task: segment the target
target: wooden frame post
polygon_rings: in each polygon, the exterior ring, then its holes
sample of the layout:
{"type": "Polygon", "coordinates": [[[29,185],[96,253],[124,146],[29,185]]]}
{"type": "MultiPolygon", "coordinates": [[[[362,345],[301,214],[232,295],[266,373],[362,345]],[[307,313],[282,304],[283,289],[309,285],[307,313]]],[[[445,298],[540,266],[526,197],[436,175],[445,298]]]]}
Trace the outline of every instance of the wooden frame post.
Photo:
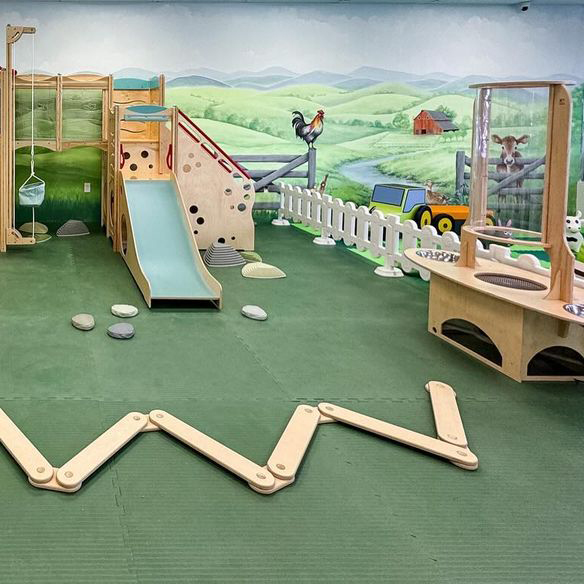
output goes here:
{"type": "Polygon", "coordinates": [[[542,241],[550,245],[548,251],[551,263],[550,286],[547,298],[551,300],[559,300],[570,304],[573,300],[574,271],[575,259],[568,245],[564,231],[564,224],[567,213],[567,196],[569,165],[569,150],[571,130],[571,96],[564,85],[552,85],[549,89],[548,130],[546,153],[547,162],[546,167],[542,215],[545,221],[542,227],[542,241]]]}
{"type": "Polygon", "coordinates": [[[6,67],[3,73],[1,93],[2,117],[0,143],[0,252],[5,252],[8,244],[32,244],[36,241],[32,238],[22,238],[14,228],[14,100],[14,77],[15,73],[13,67],[13,45],[25,34],[35,34],[37,30],[33,27],[17,26],[6,25],[6,67]]]}

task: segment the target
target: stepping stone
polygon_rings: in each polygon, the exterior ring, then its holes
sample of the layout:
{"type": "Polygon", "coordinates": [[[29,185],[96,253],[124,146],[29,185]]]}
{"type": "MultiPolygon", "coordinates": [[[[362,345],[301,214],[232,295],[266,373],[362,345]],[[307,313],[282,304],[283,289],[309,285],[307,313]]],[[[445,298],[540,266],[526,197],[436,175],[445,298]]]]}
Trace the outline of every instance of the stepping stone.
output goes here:
{"type": "Polygon", "coordinates": [[[69,220],[59,228],[56,233],[58,237],[68,237],[89,235],[90,232],[84,222],[77,220],[69,220]]]}
{"type": "Polygon", "coordinates": [[[257,253],[253,251],[244,251],[240,252],[240,254],[244,259],[245,261],[250,263],[255,262],[262,262],[262,260],[261,256],[257,253]]]}
{"type": "Polygon", "coordinates": [[[107,334],[111,337],[117,339],[130,339],[134,336],[135,332],[134,326],[130,324],[126,323],[117,323],[108,327],[107,334]]]}
{"type": "Polygon", "coordinates": [[[246,263],[243,257],[230,245],[222,243],[213,243],[208,248],[203,257],[205,264],[210,267],[221,267],[240,266],[246,263]]]}
{"type": "Polygon", "coordinates": [[[260,307],[256,305],[246,305],[241,308],[241,313],[248,318],[261,321],[267,320],[268,316],[265,310],[260,307]]]}
{"type": "Polygon", "coordinates": [[[252,262],[254,263],[249,263],[244,266],[241,271],[242,276],[249,278],[270,279],[285,278],[286,274],[280,269],[272,265],[260,262],[252,262]]]}
{"type": "MultiPolygon", "coordinates": [[[[35,237],[38,234],[48,234],[48,227],[41,223],[35,221],[34,226],[35,237]]],[[[29,222],[25,223],[19,227],[19,232],[26,234],[32,234],[33,230],[33,222],[29,222]]]]}
{"type": "Polygon", "coordinates": [[[80,330],[87,331],[92,330],[95,326],[95,319],[91,314],[81,313],[73,316],[71,320],[71,324],[76,328],[80,330]]]}
{"type": "Polygon", "coordinates": [[[122,318],[128,318],[136,316],[139,312],[137,308],[131,305],[123,304],[116,304],[111,307],[111,313],[115,316],[122,318]]]}

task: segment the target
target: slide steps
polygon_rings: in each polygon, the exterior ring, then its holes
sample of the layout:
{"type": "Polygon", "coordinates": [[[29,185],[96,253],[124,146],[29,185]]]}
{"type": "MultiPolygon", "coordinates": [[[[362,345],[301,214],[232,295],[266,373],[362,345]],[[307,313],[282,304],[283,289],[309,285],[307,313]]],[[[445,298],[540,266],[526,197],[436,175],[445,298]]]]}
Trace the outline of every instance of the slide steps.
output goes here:
{"type": "Polygon", "coordinates": [[[124,446],[142,432],[164,431],[247,482],[252,489],[261,494],[270,494],[291,484],[294,480],[299,467],[319,424],[338,422],[343,423],[445,459],[465,470],[475,470],[478,466],[478,458],[470,451],[456,401],[456,394],[450,386],[436,381],[431,381],[425,386],[430,395],[438,438],[434,438],[333,404],[321,403],[316,406],[303,404],[296,408],[265,466],[260,466],[164,410],[154,410],[148,414],[131,411],[58,469],[54,468],[29,440],[4,411],[0,408],[0,441],[26,474],[31,484],[39,488],[70,493],[78,491],[85,480],[124,446]]]}

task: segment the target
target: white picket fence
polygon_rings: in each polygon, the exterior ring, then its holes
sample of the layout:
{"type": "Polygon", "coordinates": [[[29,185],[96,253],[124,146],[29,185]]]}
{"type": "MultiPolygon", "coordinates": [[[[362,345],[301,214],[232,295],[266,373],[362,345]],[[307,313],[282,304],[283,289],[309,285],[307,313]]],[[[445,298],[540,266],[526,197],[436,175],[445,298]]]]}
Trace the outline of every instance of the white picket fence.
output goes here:
{"type": "MultiPolygon", "coordinates": [[[[383,257],[383,264],[375,269],[376,274],[385,277],[398,277],[416,270],[422,279],[429,280],[431,274],[426,270],[419,268],[404,256],[403,250],[417,247],[455,251],[460,251],[460,240],[457,234],[450,232],[440,236],[433,226],[426,226],[420,229],[414,221],[408,220],[402,224],[397,216],[383,214],[377,210],[370,212],[366,206],[357,207],[353,202],[345,203],[340,199],[308,189],[279,182],[281,200],[277,219],[272,224],[279,225],[288,224],[288,220],[300,223],[320,231],[320,235],[313,240],[318,245],[331,245],[341,240],[347,245],[354,245],[360,251],[369,251],[373,257],[383,257]]],[[[523,254],[514,259],[508,247],[492,244],[486,249],[479,240],[477,252],[478,256],[515,266],[534,273],[549,275],[549,269],[543,266],[535,255],[523,254]]],[[[575,286],[584,288],[584,279],[576,277],[575,286]]]]}

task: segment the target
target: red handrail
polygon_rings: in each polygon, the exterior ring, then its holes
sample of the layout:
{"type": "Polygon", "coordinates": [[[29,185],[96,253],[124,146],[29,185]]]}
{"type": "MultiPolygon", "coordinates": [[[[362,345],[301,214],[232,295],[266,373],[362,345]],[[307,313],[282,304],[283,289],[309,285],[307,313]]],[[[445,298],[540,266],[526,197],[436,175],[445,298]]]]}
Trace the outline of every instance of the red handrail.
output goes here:
{"type": "MultiPolygon", "coordinates": [[[[211,144],[221,153],[223,157],[231,162],[246,178],[251,180],[251,177],[248,172],[229,156],[226,152],[195,123],[181,110],[177,108],[180,115],[198,132],[211,144]]],[[[192,134],[182,126],[182,129],[186,131],[192,138],[194,138],[192,134]]]]}

